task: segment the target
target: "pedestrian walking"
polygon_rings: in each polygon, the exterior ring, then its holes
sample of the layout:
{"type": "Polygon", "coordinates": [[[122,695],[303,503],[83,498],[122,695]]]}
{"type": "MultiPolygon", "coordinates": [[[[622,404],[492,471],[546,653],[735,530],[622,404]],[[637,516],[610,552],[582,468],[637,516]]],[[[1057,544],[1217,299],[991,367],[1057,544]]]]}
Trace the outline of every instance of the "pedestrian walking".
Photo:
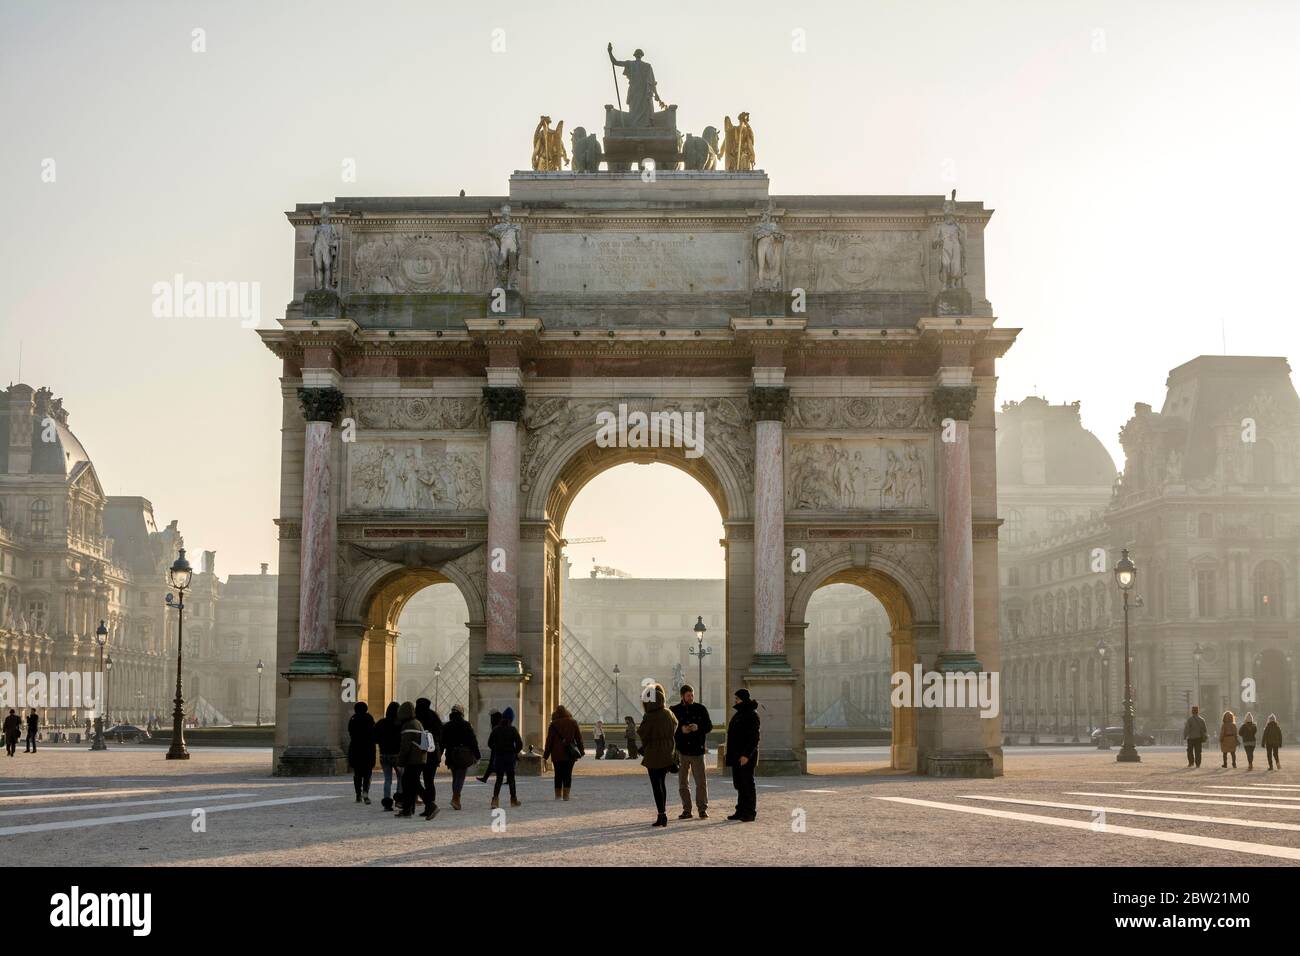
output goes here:
{"type": "Polygon", "coordinates": [[[676,767],[675,744],[674,740],[677,727],[677,719],[666,706],[666,691],[661,684],[655,683],[644,694],[642,704],[644,715],[637,732],[640,741],[642,756],[642,764],[648,771],[657,812],[657,817],[653,827],[666,827],[668,822],[666,812],[667,787],[666,780],[668,773],[676,767]]]}
{"type": "Polygon", "coordinates": [[[21,733],[22,719],[16,714],[15,710],[11,708],[4,721],[3,728],[7,755],[11,757],[15,756],[16,745],[21,733]]]}
{"type": "Polygon", "coordinates": [[[373,716],[368,713],[368,705],[364,702],[356,702],[354,706],[354,713],[350,719],[347,728],[349,737],[348,762],[353,771],[353,779],[356,803],[370,804],[369,792],[372,774],[375,764],[375,722],[373,716]]]}
{"type": "MultiPolygon", "coordinates": [[[[481,783],[486,783],[495,771],[493,755],[489,746],[488,764],[484,774],[480,777],[475,778],[481,783]]],[[[492,732],[499,724],[502,718],[501,712],[493,709],[489,714],[489,740],[492,732]]]]}
{"type": "Polygon", "coordinates": [[[627,759],[635,759],[640,755],[638,749],[638,737],[637,726],[631,716],[625,716],[625,735],[628,752],[627,759]]]}
{"type": "Polygon", "coordinates": [[[1255,749],[1258,729],[1252,713],[1248,712],[1239,729],[1239,736],[1248,761],[1248,771],[1253,769],[1253,756],[1255,749]]]}
{"type": "Polygon", "coordinates": [[[463,705],[457,704],[452,707],[448,720],[444,725],[442,739],[444,760],[452,775],[452,798],[451,805],[454,810],[461,810],[461,794],[468,769],[482,759],[474,730],[465,718],[463,705]]]}
{"type": "Polygon", "coordinates": [[[35,708],[33,707],[26,719],[26,752],[36,753],[37,749],[37,738],[40,722],[40,718],[35,708]]]}
{"type": "Polygon", "coordinates": [[[430,699],[420,698],[415,702],[416,718],[429,735],[428,741],[432,749],[428,750],[425,763],[422,772],[421,781],[425,804],[424,819],[432,819],[439,811],[436,801],[435,775],[442,758],[442,722],[437,712],[432,709],[430,699]]]}
{"type": "Polygon", "coordinates": [[[398,720],[399,706],[398,702],[389,702],[383,718],[376,722],[374,734],[379,754],[379,759],[384,778],[384,786],[381,804],[386,811],[394,810],[395,798],[401,796],[401,780],[397,770],[397,762],[401,741],[400,724],[398,720]],[[395,794],[393,788],[395,776],[397,781],[395,794]]]}
{"type": "Polygon", "coordinates": [[[597,720],[594,726],[595,759],[600,760],[604,756],[605,748],[605,733],[603,721],[597,720]]]}
{"type": "Polygon", "coordinates": [[[421,776],[428,753],[423,749],[424,728],[416,718],[414,704],[408,701],[401,704],[397,718],[400,728],[400,744],[397,762],[402,778],[401,808],[396,817],[412,817],[421,789],[421,776]]]}
{"type": "Polygon", "coordinates": [[[1266,751],[1266,755],[1268,762],[1268,769],[1271,771],[1275,769],[1280,770],[1280,749],[1282,745],[1282,733],[1275,714],[1269,714],[1261,739],[1266,751]]]}
{"type": "Polygon", "coordinates": [[[542,759],[549,759],[553,767],[555,800],[569,800],[575,762],[585,754],[581,731],[577,722],[563,705],[558,705],[553,713],[547,733],[542,759]]]}
{"type": "Polygon", "coordinates": [[[1201,766],[1203,744],[1208,736],[1208,727],[1199,712],[1199,706],[1193,705],[1191,709],[1191,713],[1184,725],[1184,737],[1186,741],[1188,768],[1201,766]]]}
{"type": "Polygon", "coordinates": [[[1231,754],[1232,767],[1236,769],[1236,752],[1238,745],[1238,730],[1235,720],[1235,715],[1230,711],[1225,711],[1219,733],[1219,740],[1222,757],[1222,767],[1227,769],[1229,756],[1231,754]]]}
{"type": "Polygon", "coordinates": [[[523,749],[523,740],[514,725],[514,710],[507,706],[501,714],[497,725],[490,733],[488,743],[490,758],[496,777],[491,804],[491,809],[498,809],[503,779],[508,783],[511,805],[518,808],[521,804],[517,797],[515,773],[518,756],[523,749]]]}
{"type": "Polygon", "coordinates": [[[678,819],[691,819],[692,813],[690,778],[694,774],[695,784],[695,804],[700,819],[707,819],[708,793],[705,760],[707,734],[713,729],[709,712],[703,704],[696,701],[693,686],[684,683],[680,689],[681,701],[671,709],[678,722],[675,739],[679,762],[678,783],[683,809],[678,819]]]}
{"type": "Polygon", "coordinates": [[[736,811],[726,819],[733,821],[752,822],[756,819],[756,800],[755,773],[760,735],[760,719],[757,713],[757,702],[752,700],[748,689],[742,688],[735,691],[733,708],[735,712],[728,724],[725,748],[726,765],[731,768],[733,785],[737,793],[736,811]]]}

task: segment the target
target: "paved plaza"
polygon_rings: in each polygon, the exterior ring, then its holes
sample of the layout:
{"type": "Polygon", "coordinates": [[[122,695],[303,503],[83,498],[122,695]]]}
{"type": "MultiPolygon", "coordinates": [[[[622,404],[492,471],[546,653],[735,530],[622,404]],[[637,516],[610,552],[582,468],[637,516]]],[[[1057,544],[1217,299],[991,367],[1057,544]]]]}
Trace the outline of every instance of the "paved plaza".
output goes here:
{"type": "Polygon", "coordinates": [[[758,822],[727,823],[734,801],[729,779],[711,775],[710,820],[671,821],[667,830],[652,830],[653,809],[645,774],[633,762],[580,762],[570,803],[553,801],[550,778],[520,778],[521,808],[505,810],[504,827],[493,828],[489,786],[467,784],[461,813],[451,810],[445,774],[438,775],[441,812],[434,821],[395,818],[378,806],[382,780],[376,779],[371,807],[354,803],[350,778],[272,778],[269,750],[197,748],[188,763],[167,762],[160,748],[125,746],[101,754],[55,746],[0,761],[0,845],[10,865],[619,865],[658,864],[1208,866],[1293,865],[1300,857],[1300,774],[1292,767],[1279,772],[1186,768],[1183,753],[1173,748],[1145,748],[1141,765],[1117,765],[1113,753],[1081,748],[1010,748],[1004,777],[984,780],[936,780],[890,772],[884,750],[847,748],[814,751],[808,776],[760,778],[758,822]]]}

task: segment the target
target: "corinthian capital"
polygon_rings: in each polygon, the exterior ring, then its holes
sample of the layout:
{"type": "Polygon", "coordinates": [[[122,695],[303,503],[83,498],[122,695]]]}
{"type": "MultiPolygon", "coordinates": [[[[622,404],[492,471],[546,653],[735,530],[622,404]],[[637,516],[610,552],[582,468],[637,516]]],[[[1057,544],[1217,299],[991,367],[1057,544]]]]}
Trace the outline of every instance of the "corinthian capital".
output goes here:
{"type": "Polygon", "coordinates": [[[489,421],[506,421],[519,422],[526,404],[526,395],[524,389],[517,387],[495,386],[485,386],[483,390],[483,397],[489,421]]]}
{"type": "Polygon", "coordinates": [[[933,394],[935,410],[940,421],[947,419],[958,421],[970,421],[978,389],[972,386],[947,386],[936,388],[933,394]]]}
{"type": "Polygon", "coordinates": [[[328,387],[303,387],[298,389],[298,396],[305,420],[312,421],[335,423],[344,405],[344,395],[339,389],[328,387]]]}
{"type": "Polygon", "coordinates": [[[790,396],[790,389],[785,386],[752,386],[749,391],[750,407],[756,421],[782,421],[790,396]]]}

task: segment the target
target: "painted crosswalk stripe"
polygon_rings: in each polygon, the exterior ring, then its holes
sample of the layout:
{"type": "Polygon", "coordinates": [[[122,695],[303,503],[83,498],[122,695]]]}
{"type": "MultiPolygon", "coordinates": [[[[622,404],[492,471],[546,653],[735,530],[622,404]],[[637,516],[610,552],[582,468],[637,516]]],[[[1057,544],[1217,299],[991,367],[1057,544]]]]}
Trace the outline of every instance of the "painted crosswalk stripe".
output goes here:
{"type": "MultiPolygon", "coordinates": [[[[196,795],[191,794],[190,796],[80,804],[52,807],[39,806],[17,809],[0,810],[0,816],[26,816],[42,814],[63,813],[88,810],[188,802],[193,804],[196,800],[196,795]]],[[[231,799],[255,796],[251,793],[223,793],[208,796],[204,799],[231,799]]]]}
{"type": "Polygon", "coordinates": [[[1300,806],[1292,804],[1240,802],[1234,799],[1203,799],[1184,797],[1171,797],[1147,796],[1131,793],[1067,791],[1065,795],[1104,797],[1114,799],[1151,801],[1158,802],[1229,806],[1253,809],[1266,808],[1264,809],[1300,810],[1300,806]]]}
{"type": "MultiPolygon", "coordinates": [[[[1206,796],[1205,791],[1191,791],[1133,788],[1125,792],[1195,796],[1206,796]]],[[[1257,799],[1261,800],[1270,799],[1294,801],[1300,801],[1300,796],[1286,796],[1279,794],[1233,794],[1243,799],[1253,800],[1257,799]]]]}
{"type": "MultiPolygon", "coordinates": [[[[1244,791],[1248,793],[1253,792],[1256,796],[1260,795],[1259,790],[1262,788],[1251,786],[1208,785],[1206,789],[1215,790],[1244,791]]],[[[1277,799],[1300,800],[1300,795],[1296,796],[1287,796],[1285,791],[1279,793],[1271,792],[1272,788],[1264,788],[1266,796],[1277,799]]]]}
{"type": "Polygon", "coordinates": [[[1300,860],[1300,848],[1284,847],[1196,835],[1107,824],[1104,830],[1098,830],[1093,822],[1056,817],[902,797],[874,797],[878,800],[1002,819],[1036,823],[1064,828],[1167,842],[1284,859],[1300,860]]]}
{"type": "MultiPolygon", "coordinates": [[[[298,804],[323,800],[339,799],[332,795],[319,795],[210,806],[196,806],[179,809],[74,820],[0,827],[0,837],[28,833],[93,827],[121,823],[131,823],[170,818],[192,816],[193,810],[198,809],[211,813],[298,804]]],[[[202,798],[195,796],[194,804],[202,804],[202,798]]]]}
{"type": "Polygon", "coordinates": [[[1268,821],[1252,821],[1239,818],[1231,818],[1141,810],[1130,808],[1104,806],[1093,804],[1075,804],[993,796],[961,795],[962,799],[979,800],[1051,808],[1077,810],[1095,813],[1099,811],[1111,814],[1212,824],[1294,831],[1300,831],[1300,823],[1291,823],[1268,821]]]}
{"type": "Polygon", "coordinates": [[[833,794],[837,791],[826,789],[806,789],[798,791],[804,793],[827,794],[833,794]]]}
{"type": "Polygon", "coordinates": [[[57,787],[53,788],[31,788],[15,790],[7,790],[0,794],[0,799],[4,799],[12,796],[23,794],[52,794],[58,792],[88,791],[95,789],[92,787],[57,787]]]}

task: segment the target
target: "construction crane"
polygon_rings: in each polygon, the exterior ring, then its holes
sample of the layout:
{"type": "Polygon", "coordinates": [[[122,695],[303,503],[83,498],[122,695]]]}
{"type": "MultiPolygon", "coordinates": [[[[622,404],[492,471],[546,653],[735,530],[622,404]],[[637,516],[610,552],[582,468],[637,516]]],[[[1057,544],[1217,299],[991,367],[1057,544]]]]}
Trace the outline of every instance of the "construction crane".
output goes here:
{"type": "Polygon", "coordinates": [[[563,546],[584,544],[599,543],[605,543],[606,539],[601,536],[592,536],[590,537],[567,538],[562,541],[563,546]]]}

